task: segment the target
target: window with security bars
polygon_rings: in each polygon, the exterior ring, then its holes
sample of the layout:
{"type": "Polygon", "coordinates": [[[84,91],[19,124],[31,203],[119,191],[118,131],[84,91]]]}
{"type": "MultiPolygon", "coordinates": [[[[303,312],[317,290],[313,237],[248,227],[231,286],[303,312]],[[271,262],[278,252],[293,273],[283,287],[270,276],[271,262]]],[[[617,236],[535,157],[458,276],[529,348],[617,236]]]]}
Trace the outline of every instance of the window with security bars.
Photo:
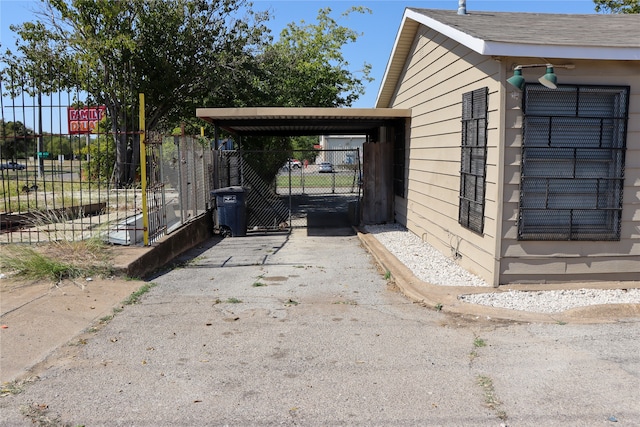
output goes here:
{"type": "Polygon", "coordinates": [[[405,135],[404,128],[398,125],[395,129],[395,135],[393,145],[393,182],[394,194],[400,197],[405,198],[405,135]]]}
{"type": "Polygon", "coordinates": [[[524,116],[518,232],[519,240],[620,240],[620,234],[628,111],[629,87],[564,85],[552,90],[538,84],[525,86],[523,102],[523,112],[524,116]]]}
{"type": "Polygon", "coordinates": [[[462,99],[462,134],[459,209],[459,222],[462,226],[479,233],[483,233],[484,221],[487,144],[487,126],[488,88],[483,88],[470,92],[464,93],[462,99]]]}

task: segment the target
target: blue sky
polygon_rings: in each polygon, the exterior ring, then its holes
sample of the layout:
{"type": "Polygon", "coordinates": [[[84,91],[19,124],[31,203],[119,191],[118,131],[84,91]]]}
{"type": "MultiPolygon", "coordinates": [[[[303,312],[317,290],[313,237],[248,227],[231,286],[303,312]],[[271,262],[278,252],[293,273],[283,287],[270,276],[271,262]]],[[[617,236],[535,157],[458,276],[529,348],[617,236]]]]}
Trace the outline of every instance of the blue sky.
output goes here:
{"type": "MultiPolygon", "coordinates": [[[[310,0],[254,0],[254,10],[271,10],[274,18],[270,23],[271,29],[276,36],[287,23],[294,21],[314,22],[319,8],[331,7],[335,19],[351,6],[365,6],[372,10],[372,14],[355,14],[346,19],[339,19],[340,24],[349,27],[363,35],[355,44],[345,47],[344,54],[354,70],[359,69],[364,62],[372,64],[372,76],[375,80],[367,86],[366,94],[352,106],[367,108],[374,106],[376,97],[405,7],[458,10],[458,0],[434,1],[410,1],[369,0],[361,1],[331,0],[318,1],[310,0]]],[[[475,0],[467,0],[467,8],[469,12],[484,11],[534,12],[584,14],[595,13],[593,0],[492,0],[481,1],[475,0]]],[[[30,0],[0,0],[0,42],[3,50],[14,45],[14,37],[8,26],[35,19],[33,12],[39,7],[39,2],[30,0]]]]}

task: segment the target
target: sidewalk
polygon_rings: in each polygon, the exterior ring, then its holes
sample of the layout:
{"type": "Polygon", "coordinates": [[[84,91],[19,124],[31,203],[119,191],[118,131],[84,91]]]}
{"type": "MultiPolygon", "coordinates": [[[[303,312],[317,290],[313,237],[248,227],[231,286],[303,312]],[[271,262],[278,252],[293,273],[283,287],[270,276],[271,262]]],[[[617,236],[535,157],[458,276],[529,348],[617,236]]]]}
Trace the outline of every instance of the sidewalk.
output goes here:
{"type": "Polygon", "coordinates": [[[46,362],[47,357],[66,344],[73,345],[86,330],[100,325],[100,319],[111,317],[116,309],[120,309],[127,298],[145,285],[144,281],[134,279],[142,278],[164,266],[181,253],[195,245],[210,239],[210,229],[209,218],[202,218],[165,238],[153,246],[146,247],[134,246],[114,246],[113,266],[117,276],[109,279],[93,278],[81,278],[56,285],[48,281],[36,282],[0,279],[0,384],[34,374],[28,370],[46,362]]]}
{"type": "Polygon", "coordinates": [[[0,384],[10,381],[27,374],[27,370],[43,361],[55,350],[67,344],[72,345],[73,339],[92,326],[99,323],[99,319],[113,315],[114,308],[118,307],[130,295],[144,285],[143,282],[116,278],[90,280],[80,279],[75,282],[66,281],[57,286],[48,282],[31,283],[25,282],[10,282],[4,278],[0,283],[0,324],[4,326],[0,333],[0,384]]]}

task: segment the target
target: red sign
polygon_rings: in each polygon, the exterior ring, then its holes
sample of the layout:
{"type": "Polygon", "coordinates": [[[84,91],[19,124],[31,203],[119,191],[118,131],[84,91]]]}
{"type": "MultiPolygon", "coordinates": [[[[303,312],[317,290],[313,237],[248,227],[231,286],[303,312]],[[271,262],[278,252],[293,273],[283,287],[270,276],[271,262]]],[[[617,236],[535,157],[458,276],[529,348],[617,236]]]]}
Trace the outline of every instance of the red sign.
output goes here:
{"type": "Polygon", "coordinates": [[[77,108],[68,107],[68,129],[70,134],[75,134],[92,133],[96,128],[99,122],[106,114],[106,106],[99,106],[97,107],[85,107],[77,109],[77,108]]]}

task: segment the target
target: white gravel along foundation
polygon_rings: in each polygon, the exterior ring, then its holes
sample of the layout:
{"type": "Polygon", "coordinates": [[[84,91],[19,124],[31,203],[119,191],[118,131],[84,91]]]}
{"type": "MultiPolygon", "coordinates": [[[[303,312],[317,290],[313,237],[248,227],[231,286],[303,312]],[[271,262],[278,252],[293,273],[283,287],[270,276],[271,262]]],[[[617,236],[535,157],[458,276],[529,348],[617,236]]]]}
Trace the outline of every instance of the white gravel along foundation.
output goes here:
{"type": "Polygon", "coordinates": [[[574,308],[594,305],[632,303],[640,303],[640,289],[610,289],[606,290],[596,289],[580,289],[574,290],[532,291],[520,291],[512,290],[502,293],[460,295],[459,300],[471,303],[516,310],[540,313],[557,313],[574,308]]]}
{"type": "Polygon", "coordinates": [[[415,276],[422,281],[435,285],[446,286],[491,286],[482,279],[470,273],[414,234],[398,224],[388,224],[384,225],[366,225],[366,231],[371,234],[390,252],[408,268],[412,271],[415,276]]]}
{"type": "MultiPolygon", "coordinates": [[[[464,286],[491,287],[484,280],[470,273],[414,234],[399,224],[387,224],[385,225],[366,226],[366,231],[372,235],[419,279],[432,285],[447,286],[464,286]]],[[[505,292],[494,292],[460,295],[459,300],[470,303],[502,308],[540,313],[557,313],[574,308],[587,306],[607,304],[640,304],[640,289],[631,288],[629,289],[592,289],[529,291],[510,290],[505,292]]]]}

